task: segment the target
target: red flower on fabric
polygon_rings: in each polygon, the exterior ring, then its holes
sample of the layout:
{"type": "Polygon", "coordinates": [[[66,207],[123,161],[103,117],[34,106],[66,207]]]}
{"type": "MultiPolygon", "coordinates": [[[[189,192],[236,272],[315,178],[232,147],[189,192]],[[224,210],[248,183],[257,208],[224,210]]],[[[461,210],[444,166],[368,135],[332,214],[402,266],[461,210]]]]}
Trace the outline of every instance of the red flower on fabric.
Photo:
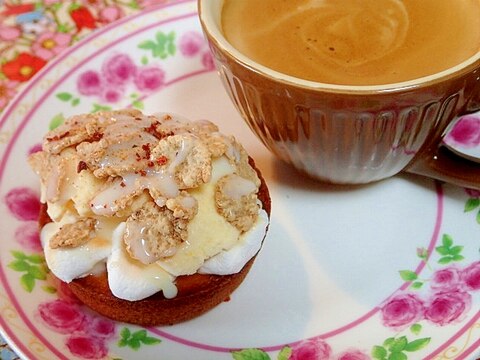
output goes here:
{"type": "Polygon", "coordinates": [[[70,10],[70,16],[75,23],[78,30],[79,31],[84,28],[92,29],[96,28],[95,19],[89,9],[83,6],[77,6],[72,6],[70,10]]]}
{"type": "Polygon", "coordinates": [[[8,79],[16,81],[23,82],[27,81],[45,65],[46,61],[40,57],[34,56],[28,53],[20,53],[15,59],[8,62],[4,63],[2,67],[2,71],[8,79]]]}

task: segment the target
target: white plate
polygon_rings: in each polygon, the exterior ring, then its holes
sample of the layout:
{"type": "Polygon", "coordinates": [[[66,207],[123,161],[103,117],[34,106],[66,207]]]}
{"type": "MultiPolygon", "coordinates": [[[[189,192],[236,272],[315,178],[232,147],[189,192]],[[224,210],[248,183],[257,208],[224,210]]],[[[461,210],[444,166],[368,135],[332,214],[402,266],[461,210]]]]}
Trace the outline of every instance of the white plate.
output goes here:
{"type": "Polygon", "coordinates": [[[0,166],[0,296],[0,329],[13,348],[25,359],[73,359],[105,357],[111,359],[369,359],[472,359],[480,355],[480,263],[479,258],[480,214],[480,194],[428,180],[405,175],[367,186],[341,187],[322,185],[302,177],[290,168],[276,161],[250,132],[227,97],[215,72],[197,20],[195,1],[180,1],[123,20],[94,34],[48,65],[11,104],[0,120],[1,159],[0,166]],[[148,113],[162,111],[175,112],[193,119],[206,118],[218,123],[223,132],[235,135],[245,146],[264,174],[271,191],[273,210],[269,234],[249,276],[229,300],[198,319],[174,326],[144,329],[126,324],[110,322],[73,301],[62,289],[56,290],[45,270],[35,242],[38,181],[26,163],[27,154],[38,145],[44,133],[62,118],[76,113],[89,112],[103,106],[118,108],[128,106],[141,107],[148,113]],[[110,94],[111,103],[79,86],[78,81],[88,70],[102,74],[102,66],[118,55],[128,55],[139,71],[142,66],[155,67],[151,93],[131,80],[110,94]]]}

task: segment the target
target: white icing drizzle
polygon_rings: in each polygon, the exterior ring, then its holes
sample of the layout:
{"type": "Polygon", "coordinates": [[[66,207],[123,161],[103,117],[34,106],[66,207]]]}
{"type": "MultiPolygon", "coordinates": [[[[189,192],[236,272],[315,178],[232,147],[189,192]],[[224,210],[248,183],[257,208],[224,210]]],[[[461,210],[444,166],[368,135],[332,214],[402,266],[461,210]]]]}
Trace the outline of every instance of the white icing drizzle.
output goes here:
{"type": "Polygon", "coordinates": [[[253,182],[235,174],[228,178],[228,180],[225,184],[224,189],[225,195],[232,199],[237,200],[244,196],[256,191],[256,186],[253,182]]]}
{"type": "Polygon", "coordinates": [[[186,136],[182,138],[181,143],[180,149],[177,153],[175,158],[171,162],[168,168],[168,171],[173,174],[175,173],[175,170],[177,166],[181,164],[185,160],[193,146],[193,143],[190,136],[188,137],[187,138],[186,136]]]}
{"type": "Polygon", "coordinates": [[[173,198],[179,195],[179,190],[173,175],[162,170],[147,170],[144,177],[140,174],[130,173],[125,175],[121,178],[116,179],[112,185],[98,194],[91,200],[91,211],[97,215],[110,216],[114,215],[118,210],[117,202],[122,198],[136,192],[146,189],[154,189],[158,191],[167,198],[173,198]]]}

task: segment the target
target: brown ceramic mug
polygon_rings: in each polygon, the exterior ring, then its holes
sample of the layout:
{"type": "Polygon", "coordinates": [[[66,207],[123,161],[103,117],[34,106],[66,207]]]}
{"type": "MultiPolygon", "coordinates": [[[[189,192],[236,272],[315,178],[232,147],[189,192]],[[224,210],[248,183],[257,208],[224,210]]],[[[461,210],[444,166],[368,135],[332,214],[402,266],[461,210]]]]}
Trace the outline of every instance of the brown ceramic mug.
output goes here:
{"type": "Polygon", "coordinates": [[[200,21],[211,48],[221,78],[230,97],[251,129],[274,155],[314,178],[328,182],[349,184],[366,183],[390,177],[402,171],[412,172],[467,187],[480,189],[480,165],[458,157],[439,145],[447,128],[458,115],[480,110],[480,52],[452,68],[433,75],[410,81],[388,85],[370,86],[356,86],[332,85],[303,80],[277,72],[256,63],[239,52],[225,39],[221,29],[221,18],[222,0],[199,0],[200,21]]]}

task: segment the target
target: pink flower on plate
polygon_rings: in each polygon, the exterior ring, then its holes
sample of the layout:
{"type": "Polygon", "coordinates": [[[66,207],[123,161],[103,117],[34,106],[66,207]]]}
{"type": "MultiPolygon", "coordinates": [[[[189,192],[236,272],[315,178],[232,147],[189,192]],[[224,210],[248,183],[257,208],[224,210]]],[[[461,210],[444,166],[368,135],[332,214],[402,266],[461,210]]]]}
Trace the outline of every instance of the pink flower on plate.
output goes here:
{"type": "Polygon", "coordinates": [[[101,359],[108,355],[108,351],[104,339],[100,338],[95,338],[91,336],[84,334],[74,334],[67,339],[66,345],[72,354],[85,359],[101,359]]]}
{"type": "Polygon", "coordinates": [[[159,89],[165,82],[165,72],[158,67],[154,66],[145,66],[139,68],[135,76],[134,81],[135,85],[140,91],[144,91],[149,92],[159,89]]]}
{"type": "Polygon", "coordinates": [[[456,145],[467,148],[471,148],[480,145],[480,118],[475,115],[467,115],[460,118],[446,136],[444,140],[447,144],[454,146],[456,145]]]}
{"type": "Polygon", "coordinates": [[[115,333],[115,323],[108,319],[98,316],[94,316],[96,317],[91,318],[88,324],[88,329],[87,333],[91,334],[97,337],[105,338],[107,339],[113,337],[115,333]]]}
{"type": "Polygon", "coordinates": [[[120,85],[126,83],[133,78],[136,72],[136,67],[133,61],[129,55],[125,54],[114,54],[108,58],[103,62],[102,69],[102,74],[104,78],[109,85],[120,85]]]}
{"type": "Polygon", "coordinates": [[[119,19],[123,17],[124,13],[121,7],[113,5],[102,8],[99,13],[99,20],[104,23],[110,23],[119,19]]]}
{"type": "Polygon", "coordinates": [[[326,360],[330,359],[332,352],[331,347],[327,343],[320,339],[315,339],[315,338],[300,342],[292,348],[292,352],[289,360],[326,360]]]}
{"type": "Polygon", "coordinates": [[[47,31],[39,35],[33,44],[32,47],[33,52],[39,57],[45,60],[49,60],[69,46],[72,37],[70,34],[47,31]]]}
{"type": "Polygon", "coordinates": [[[179,41],[179,47],[180,51],[184,56],[191,57],[195,56],[198,53],[205,43],[202,35],[195,31],[189,31],[182,35],[179,41]]]}
{"type": "Polygon", "coordinates": [[[26,221],[33,220],[38,220],[39,213],[40,209],[40,202],[39,197],[36,192],[29,188],[25,187],[18,187],[11,190],[6,194],[5,199],[6,204],[11,214],[20,220],[26,221]]]}
{"type": "Polygon", "coordinates": [[[7,41],[11,41],[16,39],[21,36],[21,30],[19,27],[13,26],[4,25],[0,24],[0,40],[7,41]]]}
{"type": "Polygon", "coordinates": [[[59,299],[49,302],[43,303],[38,306],[38,311],[41,318],[45,323],[55,331],[62,334],[72,333],[75,331],[82,331],[86,323],[86,318],[80,309],[76,304],[59,299]]]}
{"type": "Polygon", "coordinates": [[[471,304],[471,297],[469,293],[457,290],[452,291],[440,292],[433,295],[428,303],[427,303],[424,315],[426,319],[433,323],[441,326],[460,321],[470,308],[471,304]]]}
{"type": "Polygon", "coordinates": [[[105,102],[110,103],[115,103],[121,100],[124,94],[124,89],[120,86],[115,87],[111,86],[104,88],[102,92],[101,97],[105,102]]]}
{"type": "Polygon", "coordinates": [[[458,288],[461,284],[460,280],[461,276],[460,270],[455,267],[449,267],[444,269],[438,270],[434,273],[431,279],[431,288],[435,290],[447,290],[454,289],[458,288]]]}
{"type": "Polygon", "coordinates": [[[38,221],[29,221],[20,225],[16,230],[14,236],[16,241],[24,248],[34,252],[41,252],[42,248],[40,240],[38,225],[38,221]]]}
{"type": "Polygon", "coordinates": [[[422,318],[424,307],[423,302],[414,294],[407,293],[403,294],[397,295],[389,299],[381,308],[381,314],[384,325],[388,327],[397,328],[403,328],[417,321],[422,318]]]}
{"type": "Polygon", "coordinates": [[[338,360],[370,360],[370,357],[363,352],[362,352],[358,350],[351,350],[342,353],[335,358],[338,360]]]}
{"type": "Polygon", "coordinates": [[[3,80],[0,79],[0,109],[4,108],[11,99],[12,99],[16,92],[16,87],[18,83],[18,82],[15,81],[3,80]]]}
{"type": "Polygon", "coordinates": [[[204,67],[208,70],[214,70],[215,68],[213,57],[210,51],[206,51],[202,56],[202,63],[204,67]]]}
{"type": "Polygon", "coordinates": [[[80,94],[88,96],[91,95],[99,95],[103,88],[103,83],[100,75],[97,71],[89,70],[82,73],[77,79],[77,88],[80,94]]]}
{"type": "Polygon", "coordinates": [[[476,291],[480,290],[480,261],[476,261],[464,269],[461,276],[464,283],[464,284],[468,290],[476,291]]]}

